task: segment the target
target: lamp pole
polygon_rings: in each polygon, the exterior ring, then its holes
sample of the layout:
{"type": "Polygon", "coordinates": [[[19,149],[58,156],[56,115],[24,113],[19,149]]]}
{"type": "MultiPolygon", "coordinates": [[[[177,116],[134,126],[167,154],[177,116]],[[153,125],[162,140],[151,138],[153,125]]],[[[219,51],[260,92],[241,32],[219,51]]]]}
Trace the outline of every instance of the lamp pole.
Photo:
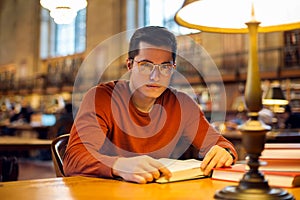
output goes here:
{"type": "Polygon", "coordinates": [[[244,175],[237,186],[228,186],[221,190],[216,192],[214,198],[217,199],[230,199],[234,200],[251,199],[269,200],[271,199],[294,200],[293,196],[282,189],[278,188],[271,188],[264,176],[258,169],[260,165],[259,158],[264,148],[266,133],[270,130],[270,126],[268,126],[258,119],[258,113],[262,107],[262,95],[258,64],[257,31],[260,23],[253,19],[249,22],[246,23],[249,31],[249,56],[247,76],[245,92],[245,102],[248,109],[248,114],[249,120],[239,127],[242,134],[242,143],[249,158],[248,163],[247,163],[250,169],[244,175]]]}

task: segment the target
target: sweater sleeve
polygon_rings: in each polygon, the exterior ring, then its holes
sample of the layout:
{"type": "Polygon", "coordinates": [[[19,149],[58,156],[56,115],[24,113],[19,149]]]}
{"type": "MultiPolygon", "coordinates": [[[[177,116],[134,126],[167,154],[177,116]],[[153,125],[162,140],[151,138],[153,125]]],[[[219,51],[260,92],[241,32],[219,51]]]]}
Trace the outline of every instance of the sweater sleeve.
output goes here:
{"type": "MultiPolygon", "coordinates": [[[[63,159],[64,167],[64,171],[67,176],[73,176],[77,175],[97,177],[112,177],[112,166],[117,158],[118,157],[103,155],[99,151],[105,141],[107,129],[108,126],[106,122],[108,117],[105,113],[105,107],[102,109],[103,105],[111,105],[104,101],[110,98],[103,98],[99,101],[95,101],[95,98],[98,98],[99,93],[96,88],[93,88],[85,95],[81,104],[72,128],[70,134],[68,145],[63,159]]],[[[106,95],[105,93],[101,92],[101,95],[106,95]]]]}
{"type": "Polygon", "coordinates": [[[230,151],[233,155],[235,159],[234,161],[236,161],[238,157],[238,155],[234,147],[234,145],[223,136],[209,123],[201,109],[191,98],[187,97],[185,97],[184,101],[185,101],[184,105],[189,105],[187,106],[189,107],[184,109],[191,111],[187,113],[187,127],[185,131],[186,132],[196,132],[195,134],[191,133],[184,133],[188,135],[193,135],[193,139],[191,137],[192,143],[199,151],[199,158],[203,158],[210,149],[212,146],[217,145],[226,149],[229,149],[230,151]]]}
{"type": "Polygon", "coordinates": [[[203,158],[210,149],[212,146],[217,145],[226,149],[229,149],[231,154],[234,156],[234,162],[236,162],[238,158],[238,155],[235,149],[233,144],[223,136],[214,128],[212,126],[205,118],[204,114],[202,112],[201,116],[202,115],[201,119],[202,123],[200,127],[199,128],[200,134],[197,134],[193,143],[198,147],[200,147],[199,153],[199,157],[203,158]],[[198,139],[199,135],[203,135],[202,137],[203,139],[201,144],[198,142],[202,139],[198,139]]]}

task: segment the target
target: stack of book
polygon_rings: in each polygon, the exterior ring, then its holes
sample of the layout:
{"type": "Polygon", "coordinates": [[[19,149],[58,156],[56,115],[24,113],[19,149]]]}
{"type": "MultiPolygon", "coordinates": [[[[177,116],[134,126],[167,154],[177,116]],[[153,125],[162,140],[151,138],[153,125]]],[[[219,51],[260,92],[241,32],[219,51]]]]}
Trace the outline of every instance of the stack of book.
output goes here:
{"type": "MultiPolygon", "coordinates": [[[[300,186],[300,143],[266,143],[264,149],[260,158],[261,165],[258,169],[262,172],[269,183],[269,185],[277,187],[295,187],[300,186]]],[[[242,178],[244,174],[249,168],[245,163],[239,163],[241,164],[236,164],[231,167],[223,168],[216,168],[213,170],[212,179],[238,182],[242,178]]]]}

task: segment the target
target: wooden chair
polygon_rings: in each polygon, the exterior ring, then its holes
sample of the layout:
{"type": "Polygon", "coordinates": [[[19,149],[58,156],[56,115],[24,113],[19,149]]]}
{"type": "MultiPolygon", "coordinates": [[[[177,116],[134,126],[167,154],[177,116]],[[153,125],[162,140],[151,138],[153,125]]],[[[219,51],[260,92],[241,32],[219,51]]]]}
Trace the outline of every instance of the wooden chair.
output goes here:
{"type": "Polygon", "coordinates": [[[52,141],[51,147],[51,151],[52,159],[53,161],[56,174],[57,177],[61,177],[65,176],[63,169],[63,158],[68,142],[69,138],[69,134],[65,134],[59,136],[52,141]]]}
{"type": "Polygon", "coordinates": [[[0,156],[0,182],[11,181],[16,181],[18,178],[19,171],[19,167],[18,162],[16,157],[12,156],[13,157],[7,156],[9,157],[4,156],[0,156]]]}

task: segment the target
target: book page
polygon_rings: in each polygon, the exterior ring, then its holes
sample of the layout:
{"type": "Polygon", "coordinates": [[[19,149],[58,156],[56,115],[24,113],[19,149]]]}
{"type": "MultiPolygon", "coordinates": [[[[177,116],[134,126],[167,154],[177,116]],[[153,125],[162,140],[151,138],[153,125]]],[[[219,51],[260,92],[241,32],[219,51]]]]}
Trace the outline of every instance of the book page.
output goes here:
{"type": "Polygon", "coordinates": [[[298,143],[265,143],[265,144],[264,148],[267,149],[300,149],[300,144],[298,143]]]}
{"type": "Polygon", "coordinates": [[[182,160],[178,160],[166,158],[160,158],[162,159],[158,159],[162,164],[170,170],[172,174],[171,178],[168,179],[163,176],[156,180],[157,183],[165,183],[179,181],[195,179],[208,177],[203,174],[203,172],[200,167],[202,162],[198,160],[194,159],[182,160]]]}
{"type": "Polygon", "coordinates": [[[157,159],[160,161],[160,162],[172,172],[181,171],[196,168],[200,168],[202,161],[196,160],[197,159],[180,160],[166,158],[157,159]]]}

